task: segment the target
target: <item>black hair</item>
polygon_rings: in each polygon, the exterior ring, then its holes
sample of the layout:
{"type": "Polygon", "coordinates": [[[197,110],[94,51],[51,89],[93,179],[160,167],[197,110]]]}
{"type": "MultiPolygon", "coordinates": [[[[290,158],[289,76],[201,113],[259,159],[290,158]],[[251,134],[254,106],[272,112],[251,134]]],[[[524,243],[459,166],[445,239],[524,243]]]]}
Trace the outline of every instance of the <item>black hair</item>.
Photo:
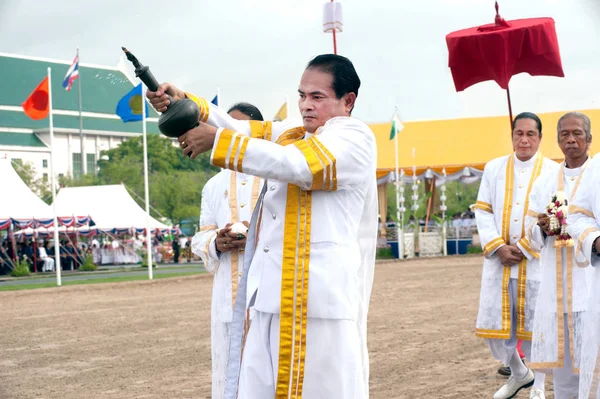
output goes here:
{"type": "Polygon", "coordinates": [[[536,114],[529,112],[522,112],[515,117],[512,124],[512,130],[514,131],[516,126],[516,122],[521,119],[531,119],[536,122],[540,137],[542,136],[542,123],[540,119],[536,114]]]}
{"type": "Polygon", "coordinates": [[[260,111],[257,107],[249,103],[244,102],[240,102],[233,105],[227,112],[228,113],[236,110],[249,117],[251,120],[264,121],[263,116],[260,111]]]}
{"type": "Polygon", "coordinates": [[[351,61],[345,57],[333,54],[322,54],[312,59],[308,64],[306,69],[315,68],[332,75],[333,79],[332,86],[337,98],[340,99],[347,93],[354,93],[357,97],[361,82],[351,61]]]}

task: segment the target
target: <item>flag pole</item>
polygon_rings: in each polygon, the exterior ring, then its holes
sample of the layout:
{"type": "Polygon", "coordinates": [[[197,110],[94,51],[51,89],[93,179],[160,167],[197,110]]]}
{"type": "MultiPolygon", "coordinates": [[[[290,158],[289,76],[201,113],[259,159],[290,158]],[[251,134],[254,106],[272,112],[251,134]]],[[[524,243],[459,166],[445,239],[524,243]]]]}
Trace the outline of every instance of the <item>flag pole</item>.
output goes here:
{"type": "Polygon", "coordinates": [[[82,102],[81,83],[82,78],[80,68],[79,48],[77,48],[77,53],[78,67],[77,65],[79,77],[77,78],[78,84],[78,90],[79,112],[79,117],[80,139],[81,163],[81,171],[82,175],[87,174],[87,164],[86,160],[84,143],[83,134],[82,106],[82,102]]]}
{"type": "Polygon", "coordinates": [[[62,286],[61,275],[60,252],[59,238],[58,223],[56,209],[56,198],[55,159],[54,133],[53,128],[53,116],[52,95],[51,72],[51,68],[47,67],[48,89],[49,121],[49,127],[50,145],[51,149],[50,153],[51,161],[51,189],[52,197],[53,215],[54,237],[55,264],[56,270],[57,285],[62,286]]]}
{"type": "MultiPolygon", "coordinates": [[[[399,132],[395,131],[394,143],[395,151],[395,181],[396,203],[396,217],[397,221],[396,226],[397,231],[398,253],[399,259],[404,259],[404,246],[403,221],[401,220],[400,203],[400,176],[399,167],[398,144],[398,133],[399,132]]],[[[397,112],[397,108],[396,106],[392,119],[392,123],[394,123],[394,118],[397,112]]]]}
{"type": "Polygon", "coordinates": [[[220,87],[218,87],[217,90],[217,107],[220,107],[222,102],[221,100],[220,91],[220,87]]]}
{"type": "MultiPolygon", "coordinates": [[[[335,23],[334,23],[332,32],[333,36],[333,44],[334,54],[338,55],[337,54],[337,45],[336,34],[336,30],[335,23]]],[[[335,2],[333,1],[335,0],[331,0],[331,3],[335,2]]]]}
{"type": "Polygon", "coordinates": [[[149,207],[149,197],[148,166],[147,143],[146,114],[146,105],[144,89],[144,85],[141,85],[142,111],[143,146],[144,179],[145,199],[146,225],[146,243],[147,253],[148,275],[149,279],[153,280],[152,259],[152,255],[151,250],[152,246],[151,241],[150,218],[149,207]]]}

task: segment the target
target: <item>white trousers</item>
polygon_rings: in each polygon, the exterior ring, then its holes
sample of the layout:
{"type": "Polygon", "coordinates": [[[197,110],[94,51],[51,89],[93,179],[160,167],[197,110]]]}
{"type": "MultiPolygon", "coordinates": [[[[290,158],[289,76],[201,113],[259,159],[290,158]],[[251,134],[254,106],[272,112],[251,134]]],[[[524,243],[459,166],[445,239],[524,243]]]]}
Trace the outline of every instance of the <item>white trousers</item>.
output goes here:
{"type": "Polygon", "coordinates": [[[231,323],[213,321],[211,329],[211,343],[212,365],[212,399],[222,399],[224,396],[225,383],[228,359],[229,355],[229,344],[231,327],[231,323]]]}
{"type": "Polygon", "coordinates": [[[565,314],[564,321],[565,352],[564,367],[562,368],[553,370],[554,382],[554,389],[555,399],[565,399],[578,398],[579,384],[579,375],[573,373],[572,366],[572,361],[570,353],[570,344],[568,324],[568,315],[565,314]]]}
{"type": "MultiPolygon", "coordinates": [[[[495,359],[502,362],[506,367],[516,350],[518,342],[516,335],[516,330],[517,318],[516,314],[517,292],[517,279],[510,279],[509,284],[509,295],[511,319],[511,332],[510,339],[506,340],[498,339],[485,339],[485,341],[489,347],[495,359]]],[[[531,341],[523,341],[522,346],[522,351],[528,359],[531,357],[531,341]]]]}
{"type": "MultiPolygon", "coordinates": [[[[356,321],[308,318],[307,323],[305,365],[302,398],[307,399],[367,399],[361,361],[361,349],[358,332],[358,327],[356,321]]],[[[280,318],[278,314],[256,312],[249,330],[243,353],[238,394],[238,399],[275,399],[278,368],[279,344],[279,330],[280,318]]]]}
{"type": "Polygon", "coordinates": [[[47,257],[43,259],[44,263],[43,267],[43,271],[54,271],[54,267],[55,261],[54,259],[50,257],[47,257]]]}

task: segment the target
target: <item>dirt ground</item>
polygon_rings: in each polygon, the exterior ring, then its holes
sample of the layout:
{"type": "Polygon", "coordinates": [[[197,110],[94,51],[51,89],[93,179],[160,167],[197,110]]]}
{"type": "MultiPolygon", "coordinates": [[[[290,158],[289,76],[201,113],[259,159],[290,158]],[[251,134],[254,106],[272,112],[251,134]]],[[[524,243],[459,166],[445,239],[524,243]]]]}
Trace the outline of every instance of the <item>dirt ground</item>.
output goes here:
{"type": "MultiPolygon", "coordinates": [[[[210,398],[210,302],[212,277],[203,275],[163,280],[75,286],[27,291],[0,292],[0,399],[29,398],[93,399],[156,398],[210,398]]],[[[371,359],[371,399],[405,398],[490,398],[505,380],[495,373],[498,366],[482,341],[473,335],[479,295],[481,262],[480,257],[449,257],[378,264],[370,309],[369,340],[371,359]]],[[[552,398],[551,383],[547,380],[548,398],[552,398]]],[[[528,393],[522,392],[518,397],[527,399],[528,393]]]]}

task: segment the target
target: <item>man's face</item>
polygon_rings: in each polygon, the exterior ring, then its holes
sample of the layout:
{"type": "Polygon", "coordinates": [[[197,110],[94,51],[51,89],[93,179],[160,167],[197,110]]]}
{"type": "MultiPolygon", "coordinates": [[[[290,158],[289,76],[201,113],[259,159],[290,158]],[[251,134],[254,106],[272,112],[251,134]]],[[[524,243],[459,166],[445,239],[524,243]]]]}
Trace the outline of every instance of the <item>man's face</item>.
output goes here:
{"type": "Polygon", "coordinates": [[[299,88],[299,109],[303,119],[303,124],[307,132],[314,133],[320,127],[324,125],[329,119],[340,116],[349,116],[357,95],[353,93],[348,93],[340,99],[337,98],[332,86],[333,78],[331,74],[315,68],[310,68],[305,70],[302,76],[299,88]]]}
{"type": "Polygon", "coordinates": [[[247,115],[243,113],[236,109],[230,112],[229,111],[229,116],[230,116],[235,119],[240,120],[250,120],[251,118],[247,115]]]}
{"type": "Polygon", "coordinates": [[[577,117],[568,117],[561,122],[558,134],[559,147],[560,147],[567,160],[579,158],[585,156],[589,148],[590,143],[587,141],[585,131],[583,120],[577,117]]]}
{"type": "Polygon", "coordinates": [[[537,124],[533,119],[525,118],[516,121],[515,128],[512,133],[512,139],[513,149],[515,152],[518,159],[522,161],[526,161],[530,159],[534,156],[538,149],[541,139],[537,124]]]}

